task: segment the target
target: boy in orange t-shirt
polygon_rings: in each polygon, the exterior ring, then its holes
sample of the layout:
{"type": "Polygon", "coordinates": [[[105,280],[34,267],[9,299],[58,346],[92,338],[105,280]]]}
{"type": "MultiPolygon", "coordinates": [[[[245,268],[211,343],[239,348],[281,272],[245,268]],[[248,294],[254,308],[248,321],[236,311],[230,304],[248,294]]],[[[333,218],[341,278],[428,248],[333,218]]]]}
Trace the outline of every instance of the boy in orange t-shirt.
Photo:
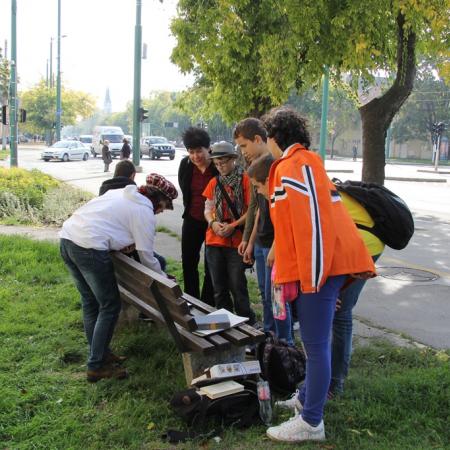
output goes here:
{"type": "Polygon", "coordinates": [[[206,235],[206,257],[214,289],[214,298],[216,307],[234,311],[241,316],[248,317],[250,325],[255,322],[255,315],[250,306],[244,263],[237,249],[242,239],[242,230],[245,220],[250,197],[250,183],[248,177],[241,168],[236,166],[237,155],[232,144],[223,141],[213,145],[210,157],[220,173],[210,181],[202,194],[205,198],[205,218],[208,223],[208,229],[206,235]],[[229,295],[230,291],[233,298],[234,307],[229,295]]]}

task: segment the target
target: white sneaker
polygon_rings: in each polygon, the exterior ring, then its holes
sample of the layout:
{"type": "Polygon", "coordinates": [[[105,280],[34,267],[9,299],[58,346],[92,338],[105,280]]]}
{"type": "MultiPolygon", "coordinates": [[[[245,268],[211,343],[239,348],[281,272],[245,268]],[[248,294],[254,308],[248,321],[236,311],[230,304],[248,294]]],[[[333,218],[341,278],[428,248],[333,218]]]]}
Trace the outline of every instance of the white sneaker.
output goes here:
{"type": "Polygon", "coordinates": [[[277,441],[293,443],[307,441],[322,441],[326,439],[323,419],[318,426],[314,427],[304,421],[301,415],[297,415],[276,427],[271,427],[267,429],[266,433],[269,438],[277,441]]]}
{"type": "Polygon", "coordinates": [[[288,400],[275,402],[275,405],[283,409],[287,409],[297,414],[301,413],[303,409],[303,406],[298,399],[299,389],[297,389],[288,400]]]}

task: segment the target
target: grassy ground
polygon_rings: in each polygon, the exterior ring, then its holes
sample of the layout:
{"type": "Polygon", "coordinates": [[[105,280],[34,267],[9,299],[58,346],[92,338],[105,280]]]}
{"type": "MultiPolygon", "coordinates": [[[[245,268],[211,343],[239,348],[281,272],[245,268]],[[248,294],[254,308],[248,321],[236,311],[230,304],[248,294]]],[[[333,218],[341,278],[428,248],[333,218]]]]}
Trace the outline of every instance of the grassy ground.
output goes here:
{"type": "MultiPolygon", "coordinates": [[[[82,329],[80,308],[77,293],[60,259],[56,245],[0,235],[0,449],[166,449],[174,447],[161,441],[161,436],[168,428],[181,429],[183,425],[168,408],[168,401],[173,393],[184,388],[184,379],[180,357],[166,333],[144,324],[118,329],[113,346],[119,353],[128,355],[127,365],[132,377],[124,381],[103,381],[89,385],[85,380],[86,346],[82,329]]],[[[304,449],[450,449],[450,372],[447,354],[394,348],[383,342],[356,351],[346,393],[343,398],[331,401],[326,408],[326,422],[328,441],[324,444],[305,444],[304,449]]],[[[183,449],[279,449],[292,446],[273,443],[265,438],[263,426],[243,431],[229,429],[224,432],[221,443],[197,441],[177,446],[183,449]]],[[[179,264],[170,262],[169,271],[179,276],[179,264]]],[[[276,412],[275,422],[285,419],[288,415],[276,412]]]]}
{"type": "Polygon", "coordinates": [[[1,150],[0,148],[0,160],[4,160],[8,158],[9,156],[9,150],[1,150]]]}

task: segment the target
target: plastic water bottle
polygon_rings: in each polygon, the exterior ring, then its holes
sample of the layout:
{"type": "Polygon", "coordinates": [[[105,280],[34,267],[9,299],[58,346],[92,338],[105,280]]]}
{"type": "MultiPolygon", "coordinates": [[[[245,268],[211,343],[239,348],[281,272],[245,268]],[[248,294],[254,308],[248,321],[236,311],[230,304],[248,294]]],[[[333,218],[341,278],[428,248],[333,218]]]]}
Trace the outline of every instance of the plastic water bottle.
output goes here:
{"type": "Polygon", "coordinates": [[[267,381],[260,380],[257,384],[257,389],[259,404],[259,413],[262,420],[267,426],[271,424],[272,418],[271,394],[269,385],[267,381]]]}

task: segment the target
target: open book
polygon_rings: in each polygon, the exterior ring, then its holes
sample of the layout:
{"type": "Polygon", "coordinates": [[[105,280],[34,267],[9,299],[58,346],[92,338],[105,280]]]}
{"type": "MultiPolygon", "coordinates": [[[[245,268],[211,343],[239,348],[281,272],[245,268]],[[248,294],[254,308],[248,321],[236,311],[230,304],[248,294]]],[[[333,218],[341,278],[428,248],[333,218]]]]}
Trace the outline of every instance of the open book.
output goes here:
{"type": "Polygon", "coordinates": [[[232,313],[223,308],[208,314],[207,316],[222,315],[226,315],[230,323],[229,327],[225,328],[221,328],[212,330],[198,330],[192,332],[199,336],[206,336],[223,331],[225,329],[231,328],[241,324],[249,320],[247,317],[239,316],[232,313]]]}

